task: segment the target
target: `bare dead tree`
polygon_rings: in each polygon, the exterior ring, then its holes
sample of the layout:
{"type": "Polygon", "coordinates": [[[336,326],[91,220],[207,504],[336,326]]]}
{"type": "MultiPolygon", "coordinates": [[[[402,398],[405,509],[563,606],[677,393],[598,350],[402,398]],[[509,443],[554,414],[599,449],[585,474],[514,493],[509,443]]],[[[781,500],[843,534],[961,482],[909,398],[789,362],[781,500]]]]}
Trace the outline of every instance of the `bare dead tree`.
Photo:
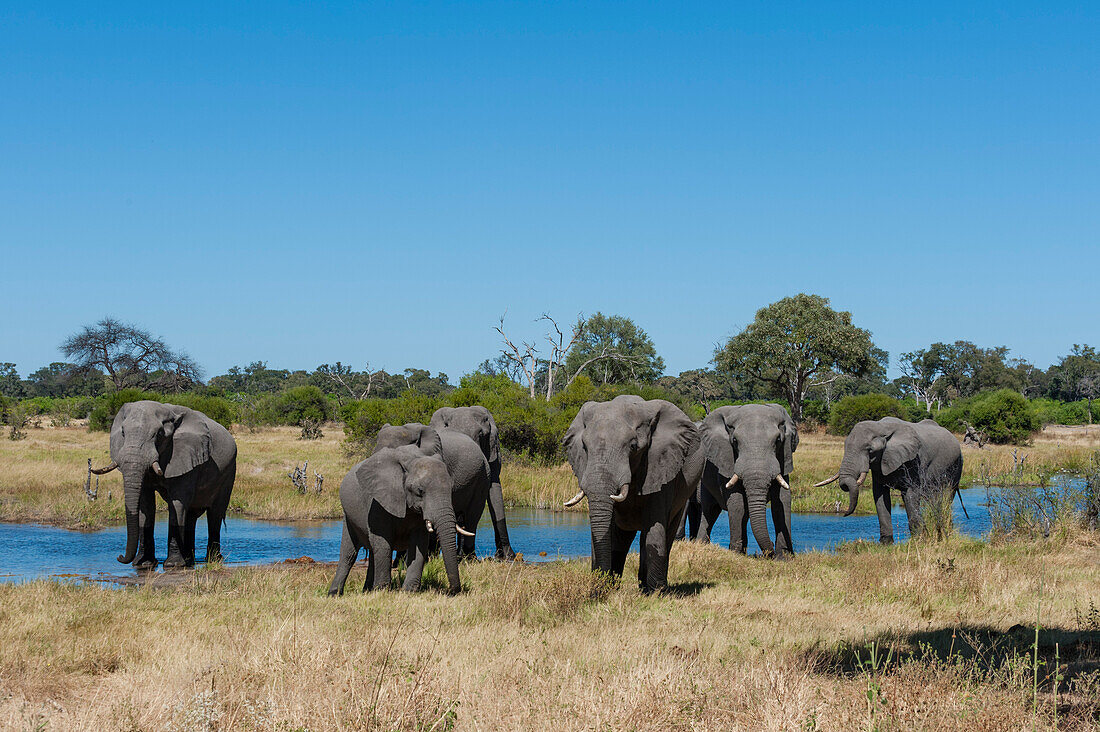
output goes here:
{"type": "Polygon", "coordinates": [[[548,368],[547,379],[546,399],[548,402],[554,392],[554,381],[556,371],[563,366],[566,355],[583,333],[584,327],[583,315],[578,317],[577,323],[573,326],[570,340],[565,344],[563,333],[556,321],[546,312],[538,320],[545,320],[549,322],[555,332],[551,334],[547,334],[546,338],[550,346],[550,356],[547,363],[548,368]]]}
{"type": "Polygon", "coordinates": [[[963,444],[982,449],[988,438],[985,433],[975,428],[966,421],[961,422],[965,429],[964,441],[963,444]]]}
{"type": "Polygon", "coordinates": [[[534,399],[536,392],[536,373],[538,365],[538,360],[537,356],[538,350],[533,343],[521,342],[522,350],[511,341],[504,331],[504,315],[501,315],[499,326],[494,328],[500,335],[508,349],[502,353],[520,369],[528,380],[530,397],[534,399]]]}
{"type": "Polygon", "coordinates": [[[368,362],[362,372],[357,373],[349,366],[345,366],[338,361],[334,364],[323,364],[317,368],[317,373],[331,382],[337,389],[336,397],[339,404],[343,404],[343,391],[353,400],[362,400],[368,398],[373,388],[385,377],[386,373],[383,369],[372,371],[368,362]]]}
{"type": "MultiPolygon", "coordinates": [[[[296,465],[291,472],[287,474],[299,494],[305,494],[312,491],[308,485],[308,460],[306,460],[301,468],[296,465]]],[[[313,472],[315,478],[312,492],[319,494],[321,493],[324,479],[323,475],[316,471],[313,472]]]]}
{"type": "Polygon", "coordinates": [[[74,362],[78,369],[86,373],[100,367],[109,375],[116,389],[134,386],[142,387],[148,385],[154,373],[160,372],[155,378],[160,388],[180,391],[201,378],[201,370],[195,361],[184,352],[171,349],[163,340],[138,327],[107,317],[93,325],[87,326],[64,341],[59,349],[74,362]]]}
{"type": "Polygon", "coordinates": [[[92,478],[93,472],[92,463],[92,459],[88,457],[87,473],[84,485],[84,490],[87,500],[91,502],[96,501],[98,497],[99,481],[98,473],[95,478],[95,488],[92,490],[92,478]]]}

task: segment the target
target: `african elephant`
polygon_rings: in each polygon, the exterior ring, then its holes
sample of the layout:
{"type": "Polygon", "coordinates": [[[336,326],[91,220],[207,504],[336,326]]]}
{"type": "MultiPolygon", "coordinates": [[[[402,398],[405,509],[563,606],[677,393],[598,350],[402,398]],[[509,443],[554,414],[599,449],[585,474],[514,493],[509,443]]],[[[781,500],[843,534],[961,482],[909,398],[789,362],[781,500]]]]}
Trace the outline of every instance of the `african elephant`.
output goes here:
{"type": "Polygon", "coordinates": [[[708,542],[711,529],[723,508],[728,511],[730,527],[730,549],[743,553],[747,550],[746,526],[751,522],[753,534],[764,555],[783,557],[793,553],[791,534],[791,493],[788,481],[793,467],[793,454],[798,444],[798,429],[786,410],[778,404],[751,405],[719,407],[705,418],[701,432],[701,447],[706,460],[701,483],[702,523],[699,536],[708,542]],[[767,530],[765,507],[770,501],[776,538],[774,546],[767,530]]]}
{"type": "Polygon", "coordinates": [[[488,462],[490,471],[490,486],[488,498],[489,513],[494,526],[497,558],[510,560],[516,557],[509,540],[501,482],[501,461],[499,433],[495,420],[489,410],[481,406],[452,408],[446,407],[435,410],[429,425],[438,431],[449,429],[458,431],[466,435],[479,445],[488,462]]]}
{"type": "Polygon", "coordinates": [[[488,463],[477,444],[463,433],[450,429],[436,430],[429,426],[418,423],[411,423],[401,426],[383,425],[376,438],[375,452],[382,449],[410,445],[418,446],[440,456],[446,465],[453,482],[452,493],[452,504],[458,525],[457,532],[463,536],[459,554],[472,557],[475,553],[475,532],[485,507],[489,491],[490,472],[488,463]]]}
{"type": "Polygon", "coordinates": [[[203,512],[207,512],[208,528],[207,562],[220,558],[220,529],[226,513],[235,479],[237,447],[234,439],[224,427],[202,413],[186,407],[146,400],[127,403],[118,410],[110,434],[111,464],[92,472],[103,474],[119,468],[123,478],[127,527],[127,546],[117,561],[143,568],[156,567],[154,536],[155,512],[154,490],[166,500],[169,511],[169,542],[164,567],[191,566],[194,562],[195,523],[203,512]]]}
{"type": "Polygon", "coordinates": [[[844,454],[840,468],[835,475],[814,485],[819,487],[838,480],[843,491],[849,492],[850,506],[845,516],[851,515],[856,509],[860,487],[870,471],[880,530],[880,541],[885,544],[893,543],[890,489],[900,491],[909,522],[910,534],[914,535],[921,530],[920,505],[923,499],[946,490],[957,492],[962,471],[962,453],[957,438],[930,418],[914,424],[891,416],[875,421],[863,421],[856,424],[846,438],[844,454]]]}
{"type": "Polygon", "coordinates": [[[695,425],[678,407],[664,400],[646,400],[634,395],[621,395],[608,402],[587,402],[576,415],[563,440],[570,463],[579,482],[580,491],[564,505],[571,506],[588,497],[591,529],[592,567],[621,577],[626,557],[636,532],[641,531],[639,583],[646,593],[666,588],[670,548],[688,497],[698,482],[703,463],[695,425]]]}
{"type": "Polygon", "coordinates": [[[456,544],[456,522],[451,500],[452,479],[440,455],[437,441],[422,448],[414,445],[380,449],[352,468],[342,481],[339,492],[345,519],[336,573],[328,591],[328,595],[341,595],[349,573],[362,547],[367,546],[368,570],[364,590],[388,588],[391,580],[391,559],[394,549],[408,551],[409,560],[402,589],[412,591],[419,590],[428,551],[429,533],[438,533],[451,594],[461,591],[456,544]]]}

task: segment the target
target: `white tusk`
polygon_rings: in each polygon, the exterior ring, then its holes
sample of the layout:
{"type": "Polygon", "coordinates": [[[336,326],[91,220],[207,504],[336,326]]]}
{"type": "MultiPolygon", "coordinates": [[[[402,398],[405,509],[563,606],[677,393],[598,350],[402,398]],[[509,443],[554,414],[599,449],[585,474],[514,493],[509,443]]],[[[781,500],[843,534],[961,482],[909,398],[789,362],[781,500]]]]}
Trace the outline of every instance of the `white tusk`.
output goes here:
{"type": "Polygon", "coordinates": [[[785,490],[790,490],[790,486],[780,473],[779,475],[776,476],[776,480],[785,490]]]}
{"type": "Polygon", "coordinates": [[[732,488],[740,481],[740,477],[735,473],[726,484],[726,488],[732,488]]]}
{"type": "Polygon", "coordinates": [[[578,492],[575,496],[564,503],[564,507],[570,507],[575,505],[579,503],[585,496],[583,490],[578,492]]]}
{"type": "Polygon", "coordinates": [[[629,484],[623,484],[619,493],[617,494],[612,494],[610,497],[613,502],[619,503],[623,501],[627,498],[629,490],[629,484]]]}
{"type": "Polygon", "coordinates": [[[159,461],[154,461],[151,466],[154,473],[159,476],[163,476],[163,471],[161,467],[158,462],[159,461]]]}
{"type": "Polygon", "coordinates": [[[473,537],[476,535],[466,530],[461,526],[456,523],[455,527],[457,532],[461,535],[469,537],[473,537]]]}
{"type": "Polygon", "coordinates": [[[813,487],[821,487],[825,485],[829,484],[838,480],[840,476],[839,471],[835,474],[829,478],[814,484],[813,487]]]}
{"type": "Polygon", "coordinates": [[[862,486],[863,483],[867,474],[867,471],[862,471],[864,472],[861,472],[857,481],[857,486],[862,486]]]}
{"type": "Polygon", "coordinates": [[[430,520],[426,520],[425,522],[426,528],[429,533],[434,533],[434,527],[431,521],[430,520]]]}
{"type": "Polygon", "coordinates": [[[110,472],[118,468],[117,462],[112,461],[110,464],[102,468],[94,469],[96,468],[90,468],[90,472],[97,475],[102,475],[110,472]]]}

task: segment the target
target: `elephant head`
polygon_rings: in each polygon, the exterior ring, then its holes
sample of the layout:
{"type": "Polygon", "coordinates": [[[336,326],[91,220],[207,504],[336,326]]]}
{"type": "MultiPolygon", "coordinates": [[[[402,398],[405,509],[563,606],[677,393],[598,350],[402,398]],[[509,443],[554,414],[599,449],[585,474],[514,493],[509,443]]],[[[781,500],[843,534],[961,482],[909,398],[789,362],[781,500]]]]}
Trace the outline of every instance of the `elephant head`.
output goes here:
{"type": "Polygon", "coordinates": [[[786,478],[793,471],[793,454],[798,444],[797,428],[786,410],[777,404],[725,406],[713,411],[703,422],[701,442],[704,455],[718,470],[725,482],[725,496],[741,482],[744,491],[753,532],[764,551],[770,551],[770,541],[767,537],[765,509],[772,485],[776,483],[789,490],[786,478]]]}
{"type": "Polygon", "coordinates": [[[920,445],[918,434],[912,423],[893,417],[887,417],[877,421],[871,420],[857,423],[845,439],[845,447],[840,469],[831,477],[814,485],[819,487],[838,480],[843,491],[849,492],[850,506],[845,516],[851,515],[856,510],[860,488],[863,484],[869,471],[887,477],[918,456],[920,445]]]}
{"type": "Polygon", "coordinates": [[[458,567],[455,513],[451,502],[452,480],[442,459],[437,456],[427,456],[416,446],[379,449],[357,468],[357,479],[376,504],[396,519],[405,519],[410,512],[421,518],[427,531],[438,535],[451,593],[457,593],[461,588],[458,567]]]}
{"type": "Polygon", "coordinates": [[[490,464],[500,461],[500,444],[497,426],[489,410],[481,406],[471,406],[454,408],[446,407],[436,410],[431,419],[430,426],[436,430],[453,429],[465,434],[476,442],[481,448],[490,464]]]}
{"type": "Polygon", "coordinates": [[[118,468],[123,476],[127,530],[126,552],[118,557],[118,562],[127,563],[133,562],[138,549],[139,524],[153,521],[154,501],[151,490],[143,490],[149,472],[164,480],[182,476],[211,460],[211,437],[206,416],[185,407],[151,401],[138,401],[124,404],[115,417],[110,434],[111,464],[94,472],[100,475],[118,468]]]}
{"type": "Polygon", "coordinates": [[[625,501],[638,501],[658,492],[682,471],[686,456],[695,448],[698,438],[694,423],[676,406],[664,400],[644,400],[636,396],[624,395],[607,402],[587,402],[576,415],[563,440],[569,461],[579,481],[580,492],[565,505],[572,505],[588,497],[593,547],[593,568],[612,570],[611,529],[614,507],[625,501]]]}
{"type": "Polygon", "coordinates": [[[442,443],[436,430],[432,427],[419,423],[410,423],[399,426],[394,426],[387,423],[380,429],[375,442],[374,453],[383,449],[410,446],[418,447],[424,456],[442,456],[442,443]]]}

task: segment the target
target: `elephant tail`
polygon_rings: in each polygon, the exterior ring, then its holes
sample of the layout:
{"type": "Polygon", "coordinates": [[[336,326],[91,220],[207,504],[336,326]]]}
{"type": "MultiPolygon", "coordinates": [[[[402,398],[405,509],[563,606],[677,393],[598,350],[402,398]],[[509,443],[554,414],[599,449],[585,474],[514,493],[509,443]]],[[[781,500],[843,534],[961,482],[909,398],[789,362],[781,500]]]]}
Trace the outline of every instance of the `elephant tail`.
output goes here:
{"type": "Polygon", "coordinates": [[[958,499],[960,506],[963,510],[965,517],[969,520],[969,516],[961,495],[961,491],[957,486],[955,489],[955,494],[958,499]]]}

